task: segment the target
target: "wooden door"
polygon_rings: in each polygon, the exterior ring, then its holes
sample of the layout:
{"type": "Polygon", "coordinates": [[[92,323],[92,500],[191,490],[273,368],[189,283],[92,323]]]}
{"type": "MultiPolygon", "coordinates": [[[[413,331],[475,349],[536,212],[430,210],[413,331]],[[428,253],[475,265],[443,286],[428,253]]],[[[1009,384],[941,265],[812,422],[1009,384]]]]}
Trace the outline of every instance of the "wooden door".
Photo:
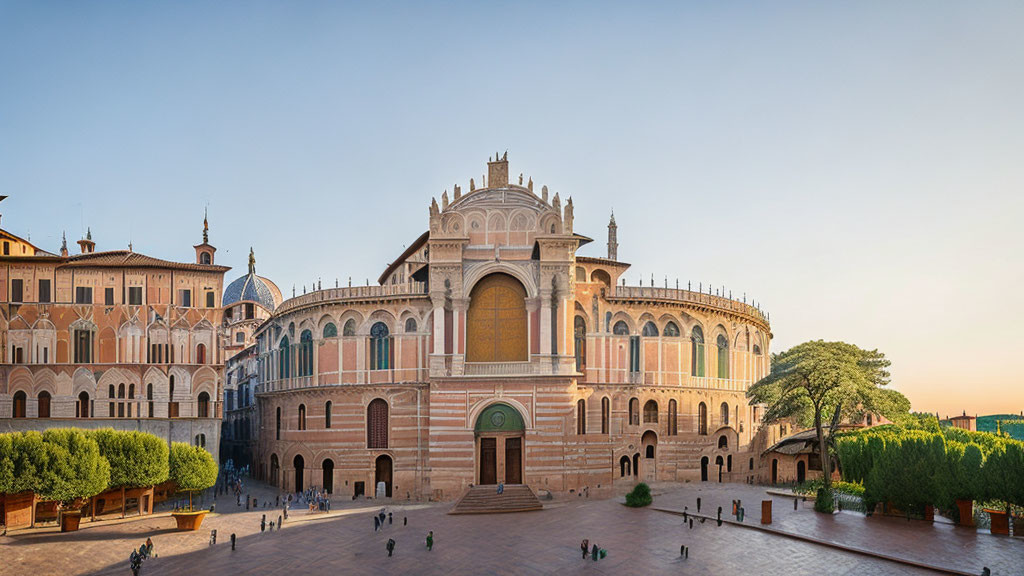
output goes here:
{"type": "Polygon", "coordinates": [[[480,438],[480,478],[479,483],[482,485],[497,483],[497,463],[496,438],[480,438]]]}
{"type": "Polygon", "coordinates": [[[509,484],[522,484],[522,438],[506,438],[505,441],[505,482],[509,484]]]}

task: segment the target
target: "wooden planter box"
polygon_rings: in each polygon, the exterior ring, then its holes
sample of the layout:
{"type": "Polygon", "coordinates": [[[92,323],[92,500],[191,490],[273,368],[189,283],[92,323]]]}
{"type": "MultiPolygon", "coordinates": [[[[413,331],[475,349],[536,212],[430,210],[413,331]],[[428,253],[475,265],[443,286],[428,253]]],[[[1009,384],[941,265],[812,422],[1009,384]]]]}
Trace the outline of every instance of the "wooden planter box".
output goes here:
{"type": "Polygon", "coordinates": [[[80,509],[75,511],[66,511],[61,514],[61,532],[70,532],[77,531],[79,528],[81,517],[81,513],[80,509]]]}
{"type": "Polygon", "coordinates": [[[925,509],[925,514],[924,519],[930,522],[934,522],[935,509],[933,505],[927,505],[925,509]]]}
{"type": "Polygon", "coordinates": [[[956,499],[956,505],[959,512],[959,521],[958,525],[963,526],[967,526],[974,527],[973,512],[973,500],[968,500],[956,499]]]}
{"type": "Polygon", "coordinates": [[[178,531],[193,531],[199,529],[205,516],[209,512],[206,510],[187,512],[189,511],[180,512],[173,512],[171,516],[175,518],[178,531]]]}
{"type": "Polygon", "coordinates": [[[1024,516],[1015,516],[1012,518],[1013,532],[1013,536],[1019,538],[1024,538],[1024,516]]]}
{"type": "Polygon", "coordinates": [[[1009,535],[1009,515],[1004,511],[988,509],[984,509],[984,512],[988,513],[990,517],[991,529],[991,534],[1009,535]]]}

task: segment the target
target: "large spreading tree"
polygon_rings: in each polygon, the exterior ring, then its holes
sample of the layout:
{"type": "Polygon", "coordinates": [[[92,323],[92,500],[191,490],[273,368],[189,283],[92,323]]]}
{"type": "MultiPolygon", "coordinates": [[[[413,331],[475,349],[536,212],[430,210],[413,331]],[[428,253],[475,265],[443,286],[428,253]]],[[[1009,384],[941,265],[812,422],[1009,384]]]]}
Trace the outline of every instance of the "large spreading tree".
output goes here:
{"type": "Polygon", "coordinates": [[[882,353],[876,350],[864,350],[852,344],[817,340],[803,343],[781,353],[773,355],[770,374],[750,387],[748,393],[751,403],[767,404],[764,421],[769,422],[790,418],[803,425],[813,425],[816,431],[822,466],[825,489],[831,489],[831,463],[822,421],[831,420],[833,428],[844,417],[858,417],[867,412],[879,413],[891,419],[908,410],[909,402],[895,391],[881,388],[889,383],[888,361],[882,353]]]}

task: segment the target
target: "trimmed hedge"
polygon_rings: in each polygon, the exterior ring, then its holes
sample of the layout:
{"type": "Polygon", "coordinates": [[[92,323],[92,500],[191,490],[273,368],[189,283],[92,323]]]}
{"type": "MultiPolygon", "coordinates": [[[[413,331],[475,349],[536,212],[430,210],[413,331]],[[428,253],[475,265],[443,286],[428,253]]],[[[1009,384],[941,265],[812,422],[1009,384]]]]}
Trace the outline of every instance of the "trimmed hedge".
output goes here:
{"type": "MultiPolygon", "coordinates": [[[[110,488],[154,486],[169,479],[173,462],[166,441],[152,434],[134,431],[116,431],[112,429],[85,431],[73,428],[55,428],[42,432],[19,432],[0,434],[0,494],[11,494],[29,491],[35,492],[43,500],[69,502],[94,496],[110,488]]],[[[180,444],[178,463],[180,488],[184,490],[201,490],[213,485],[217,476],[217,466],[210,454],[201,448],[180,444]]]]}
{"type": "Polygon", "coordinates": [[[1024,443],[996,435],[949,428],[937,432],[886,425],[838,435],[836,444],[844,481],[864,484],[864,501],[869,508],[879,502],[889,502],[908,512],[922,513],[927,505],[936,505],[945,510],[955,510],[955,500],[962,499],[979,501],[996,500],[1019,505],[1024,503],[1024,443]]]}

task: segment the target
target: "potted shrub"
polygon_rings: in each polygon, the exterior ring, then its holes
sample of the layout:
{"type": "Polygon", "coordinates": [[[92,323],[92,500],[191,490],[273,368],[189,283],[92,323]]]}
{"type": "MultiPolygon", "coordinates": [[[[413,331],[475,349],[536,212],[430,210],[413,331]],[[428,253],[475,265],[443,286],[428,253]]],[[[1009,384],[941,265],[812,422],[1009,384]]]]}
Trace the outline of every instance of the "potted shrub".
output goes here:
{"type": "Polygon", "coordinates": [[[216,482],[218,471],[217,465],[211,454],[202,448],[184,443],[173,443],[170,449],[169,460],[169,472],[170,478],[177,486],[178,490],[189,492],[189,504],[187,510],[177,510],[171,514],[176,519],[178,530],[196,530],[200,528],[203,519],[208,511],[204,510],[194,510],[192,506],[192,492],[200,491],[213,486],[216,482]]]}
{"type": "Polygon", "coordinates": [[[49,429],[41,435],[45,448],[45,467],[40,469],[36,491],[42,500],[58,502],[58,511],[62,531],[74,531],[78,529],[81,513],[81,508],[87,499],[103,491],[110,479],[110,466],[100,454],[98,444],[79,429],[49,429]]]}
{"type": "Polygon", "coordinates": [[[169,450],[166,442],[155,435],[136,431],[116,431],[112,429],[101,429],[88,433],[97,443],[101,454],[110,464],[110,488],[120,487],[122,491],[122,513],[123,515],[127,488],[136,488],[154,486],[167,480],[169,475],[169,450]]]}

